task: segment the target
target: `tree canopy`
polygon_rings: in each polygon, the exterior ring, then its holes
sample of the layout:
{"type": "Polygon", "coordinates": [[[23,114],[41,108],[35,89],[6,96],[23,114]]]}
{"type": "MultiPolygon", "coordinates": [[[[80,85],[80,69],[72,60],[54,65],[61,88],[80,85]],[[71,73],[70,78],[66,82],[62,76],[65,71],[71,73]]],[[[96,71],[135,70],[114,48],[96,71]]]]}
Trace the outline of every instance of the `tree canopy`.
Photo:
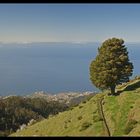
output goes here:
{"type": "Polygon", "coordinates": [[[124,82],[128,82],[129,81],[129,77],[132,76],[133,70],[133,65],[129,60],[128,53],[127,49],[124,44],[124,39],[112,38],[111,39],[105,40],[102,44],[100,48],[98,48],[98,54],[95,59],[91,62],[90,67],[90,79],[93,84],[98,88],[102,90],[105,89],[111,89],[111,94],[115,94],[115,89],[116,85],[120,84],[124,82]]]}

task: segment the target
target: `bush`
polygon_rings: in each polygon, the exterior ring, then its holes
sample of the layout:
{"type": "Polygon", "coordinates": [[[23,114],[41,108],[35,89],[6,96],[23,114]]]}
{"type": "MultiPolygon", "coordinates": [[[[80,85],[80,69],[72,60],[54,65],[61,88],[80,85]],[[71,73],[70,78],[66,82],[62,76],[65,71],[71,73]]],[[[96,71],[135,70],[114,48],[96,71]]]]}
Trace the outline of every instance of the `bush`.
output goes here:
{"type": "Polygon", "coordinates": [[[130,108],[133,108],[133,105],[131,105],[130,108]]]}
{"type": "Polygon", "coordinates": [[[86,101],[81,102],[84,103],[86,103],[86,101]]]}
{"type": "Polygon", "coordinates": [[[82,108],[84,106],[79,106],[79,108],[82,108]]]}
{"type": "Polygon", "coordinates": [[[71,107],[67,110],[73,110],[74,108],[75,107],[71,107]]]}
{"type": "Polygon", "coordinates": [[[64,128],[67,129],[68,128],[65,124],[64,128]]]}
{"type": "Polygon", "coordinates": [[[3,131],[0,131],[0,137],[6,137],[11,133],[7,130],[3,131]]]}
{"type": "Polygon", "coordinates": [[[92,124],[88,122],[84,122],[81,127],[80,131],[82,131],[86,129],[92,125],[92,124]]]}
{"type": "Polygon", "coordinates": [[[96,115],[97,116],[93,116],[93,121],[95,122],[102,121],[104,120],[100,117],[96,115]]]}
{"type": "Polygon", "coordinates": [[[98,110],[96,109],[94,112],[93,110],[93,114],[97,113],[98,110]]]}
{"type": "Polygon", "coordinates": [[[125,134],[129,134],[138,122],[135,120],[130,120],[127,124],[125,130],[124,129],[125,134]]]}
{"type": "Polygon", "coordinates": [[[71,122],[71,120],[68,120],[68,122],[71,122]]]}
{"type": "Polygon", "coordinates": [[[82,116],[80,116],[76,119],[81,120],[82,118],[82,116]]]}
{"type": "Polygon", "coordinates": [[[134,127],[131,125],[129,126],[127,126],[124,131],[125,134],[129,134],[134,127]]]}

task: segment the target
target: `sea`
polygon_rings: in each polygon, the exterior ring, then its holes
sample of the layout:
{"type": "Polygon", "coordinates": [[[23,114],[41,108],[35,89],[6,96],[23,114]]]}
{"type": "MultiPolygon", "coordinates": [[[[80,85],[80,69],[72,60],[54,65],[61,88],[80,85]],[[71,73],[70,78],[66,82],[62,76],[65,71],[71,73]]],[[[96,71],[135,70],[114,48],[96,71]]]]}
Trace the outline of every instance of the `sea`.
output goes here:
{"type": "MultiPolygon", "coordinates": [[[[17,95],[28,95],[39,91],[43,91],[50,94],[55,94],[69,92],[85,92],[89,91],[94,92],[99,92],[99,89],[94,86],[91,82],[89,78],[89,67],[91,62],[96,56],[98,52],[98,48],[102,44],[98,42],[90,42],[86,43],[74,42],[36,42],[34,43],[0,43],[0,96],[17,95]]],[[[129,60],[133,63],[134,67],[132,78],[140,74],[139,70],[140,68],[140,43],[127,43],[126,46],[129,53],[129,60]]]]}

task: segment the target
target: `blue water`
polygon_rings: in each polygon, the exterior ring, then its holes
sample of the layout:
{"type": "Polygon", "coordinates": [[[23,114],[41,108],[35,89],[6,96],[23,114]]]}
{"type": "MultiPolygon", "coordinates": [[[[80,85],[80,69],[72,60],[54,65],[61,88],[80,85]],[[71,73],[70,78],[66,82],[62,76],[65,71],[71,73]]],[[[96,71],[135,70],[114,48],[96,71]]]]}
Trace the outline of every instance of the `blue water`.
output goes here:
{"type": "MultiPolygon", "coordinates": [[[[89,67],[91,60],[95,58],[97,54],[97,48],[101,45],[98,43],[76,44],[68,43],[33,43],[31,44],[0,44],[0,95],[23,95],[30,94],[36,91],[40,91],[42,90],[54,94],[62,92],[74,91],[78,92],[89,91],[100,91],[92,85],[89,79],[89,67]]],[[[133,76],[138,75],[140,66],[140,54],[139,56],[140,48],[140,44],[127,44],[128,49],[130,58],[134,65],[134,72],[133,76]]]]}

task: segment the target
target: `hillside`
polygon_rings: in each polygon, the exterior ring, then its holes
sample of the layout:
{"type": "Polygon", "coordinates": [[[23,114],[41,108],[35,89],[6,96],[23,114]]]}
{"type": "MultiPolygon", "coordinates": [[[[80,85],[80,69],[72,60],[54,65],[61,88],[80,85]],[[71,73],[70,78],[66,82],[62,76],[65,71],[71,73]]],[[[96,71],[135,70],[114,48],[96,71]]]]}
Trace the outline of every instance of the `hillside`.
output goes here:
{"type": "Polygon", "coordinates": [[[119,87],[118,88],[120,94],[116,96],[109,96],[108,93],[110,91],[105,91],[102,93],[97,94],[87,101],[82,103],[77,106],[72,108],[69,110],[50,117],[49,118],[37,123],[30,126],[28,126],[24,129],[11,135],[12,136],[140,136],[140,83],[140,79],[138,78],[130,82],[119,87]]]}

